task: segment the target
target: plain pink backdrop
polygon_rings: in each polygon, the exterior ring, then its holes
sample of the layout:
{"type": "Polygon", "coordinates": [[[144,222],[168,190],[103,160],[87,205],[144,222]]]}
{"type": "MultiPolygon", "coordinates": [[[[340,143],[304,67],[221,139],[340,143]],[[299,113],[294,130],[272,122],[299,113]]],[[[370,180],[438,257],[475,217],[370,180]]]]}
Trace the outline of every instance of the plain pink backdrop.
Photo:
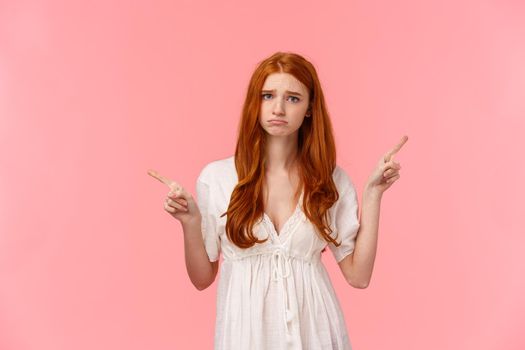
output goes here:
{"type": "Polygon", "coordinates": [[[439,350],[443,349],[524,350],[525,299],[524,227],[525,71],[525,7],[522,1],[327,1],[320,7],[318,1],[33,1],[0,1],[0,350],[137,349],[211,349],[213,342],[216,284],[204,291],[195,290],[185,272],[181,224],[162,209],[167,188],[146,173],[149,168],[175,179],[195,195],[195,178],[207,162],[234,154],[237,125],[249,78],[258,62],[278,50],[298,52],[314,63],[320,77],[335,128],[339,163],[355,181],[361,200],[362,187],[379,158],[406,134],[410,138],[396,158],[402,164],[401,177],[383,196],[377,257],[370,287],[359,291],[347,285],[329,252],[323,255],[344,310],[354,350],[439,350]]]}

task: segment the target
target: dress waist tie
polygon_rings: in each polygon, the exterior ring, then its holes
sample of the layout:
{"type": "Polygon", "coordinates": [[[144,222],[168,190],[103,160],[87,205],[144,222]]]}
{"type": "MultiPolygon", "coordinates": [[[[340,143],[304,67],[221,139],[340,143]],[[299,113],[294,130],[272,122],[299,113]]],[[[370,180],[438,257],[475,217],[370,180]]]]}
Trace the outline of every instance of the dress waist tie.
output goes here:
{"type": "Polygon", "coordinates": [[[297,318],[296,301],[290,303],[288,298],[291,296],[287,289],[287,280],[291,273],[291,264],[290,257],[283,248],[277,248],[272,252],[271,261],[271,265],[272,281],[278,282],[281,286],[283,299],[283,307],[285,315],[283,320],[285,325],[287,346],[288,349],[300,349],[301,345],[296,337],[293,336],[292,329],[297,318]]]}

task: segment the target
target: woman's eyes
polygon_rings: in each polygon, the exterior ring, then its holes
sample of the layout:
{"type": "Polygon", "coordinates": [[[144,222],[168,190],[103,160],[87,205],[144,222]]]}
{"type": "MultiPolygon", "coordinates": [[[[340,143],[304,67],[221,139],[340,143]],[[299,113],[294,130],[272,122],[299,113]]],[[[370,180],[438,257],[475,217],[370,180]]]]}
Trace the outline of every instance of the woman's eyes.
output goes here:
{"type": "MultiPolygon", "coordinates": [[[[291,101],[295,103],[300,101],[300,99],[294,96],[289,96],[289,98],[291,98],[296,99],[291,101]]],[[[272,94],[268,94],[269,93],[265,94],[262,94],[263,101],[264,100],[268,100],[264,97],[267,96],[272,96],[272,94]]]]}

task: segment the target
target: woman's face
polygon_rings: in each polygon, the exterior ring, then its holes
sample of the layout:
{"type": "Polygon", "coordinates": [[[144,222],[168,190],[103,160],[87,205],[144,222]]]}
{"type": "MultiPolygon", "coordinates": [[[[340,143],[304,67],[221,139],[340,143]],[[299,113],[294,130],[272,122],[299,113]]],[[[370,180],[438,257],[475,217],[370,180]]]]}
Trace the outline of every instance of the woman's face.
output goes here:
{"type": "Polygon", "coordinates": [[[275,136],[287,136],[297,131],[301,126],[306,114],[311,114],[309,108],[309,95],[306,86],[289,73],[273,73],[268,76],[265,81],[261,93],[261,104],[259,117],[259,121],[261,125],[268,134],[275,136]],[[274,120],[281,122],[272,122],[274,120]]]}

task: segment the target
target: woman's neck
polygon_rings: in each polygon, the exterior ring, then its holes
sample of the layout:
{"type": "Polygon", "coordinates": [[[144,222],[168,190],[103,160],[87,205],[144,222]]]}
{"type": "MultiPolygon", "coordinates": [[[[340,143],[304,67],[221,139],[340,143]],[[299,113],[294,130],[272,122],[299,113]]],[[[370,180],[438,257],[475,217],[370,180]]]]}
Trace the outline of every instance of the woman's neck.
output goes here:
{"type": "Polygon", "coordinates": [[[296,164],[298,151],[297,140],[290,137],[268,137],[266,145],[266,171],[272,173],[285,171],[288,172],[292,171],[296,164]]]}

